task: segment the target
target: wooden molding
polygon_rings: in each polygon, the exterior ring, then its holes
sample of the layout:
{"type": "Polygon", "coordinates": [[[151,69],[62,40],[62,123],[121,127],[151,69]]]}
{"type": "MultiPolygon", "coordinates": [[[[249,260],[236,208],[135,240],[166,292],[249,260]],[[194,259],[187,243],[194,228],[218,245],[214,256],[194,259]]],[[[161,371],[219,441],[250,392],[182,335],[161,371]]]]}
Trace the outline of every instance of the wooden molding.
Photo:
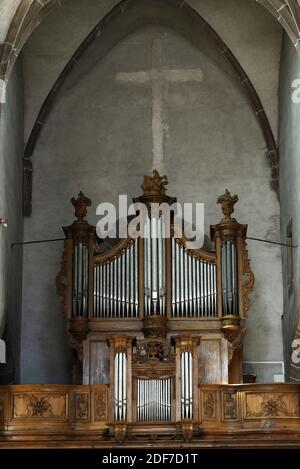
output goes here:
{"type": "Polygon", "coordinates": [[[200,385],[197,389],[197,398],[199,402],[199,411],[192,421],[179,422],[175,419],[170,422],[112,422],[110,418],[110,387],[106,385],[76,386],[68,385],[28,385],[2,386],[0,390],[0,449],[9,448],[49,448],[53,447],[70,448],[109,448],[121,446],[128,449],[134,440],[134,447],[144,447],[150,439],[154,447],[177,448],[194,447],[237,447],[264,448],[291,447],[300,448],[300,385],[283,383],[274,384],[224,385],[200,385]]]}

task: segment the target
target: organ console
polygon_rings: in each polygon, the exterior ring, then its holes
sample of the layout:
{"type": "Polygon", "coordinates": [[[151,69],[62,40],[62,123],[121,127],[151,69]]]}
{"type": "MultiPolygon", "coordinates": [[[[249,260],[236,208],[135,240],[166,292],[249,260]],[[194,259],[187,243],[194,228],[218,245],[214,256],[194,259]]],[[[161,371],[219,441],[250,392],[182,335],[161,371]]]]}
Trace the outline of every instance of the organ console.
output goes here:
{"type": "Polygon", "coordinates": [[[144,237],[132,238],[128,236],[121,239],[109,249],[103,250],[104,243],[97,236],[95,227],[90,225],[85,218],[91,202],[83,193],[71,201],[75,209],[76,220],[69,226],[63,228],[66,237],[61,266],[56,282],[58,291],[62,298],[61,308],[66,317],[68,339],[77,352],[81,368],[81,385],[109,385],[110,419],[117,440],[121,442],[125,437],[128,425],[135,423],[142,432],[149,424],[158,426],[170,421],[181,425],[186,438],[193,433],[193,422],[198,416],[198,389],[200,384],[237,384],[242,382],[242,345],[246,328],[245,321],[250,305],[249,295],[253,290],[254,276],[251,270],[246,245],[247,225],[240,224],[232,216],[238,197],[227,192],[216,200],[221,206],[224,218],[217,224],[210,227],[212,250],[191,248],[184,234],[178,238],[175,223],[171,219],[170,236],[166,237],[166,222],[161,212],[151,213],[151,203],[164,203],[170,206],[177,200],[166,194],[167,178],[154,171],[152,176],[145,176],[142,188],[144,193],[133,201],[145,204],[148,210],[142,221],[144,237]]]}

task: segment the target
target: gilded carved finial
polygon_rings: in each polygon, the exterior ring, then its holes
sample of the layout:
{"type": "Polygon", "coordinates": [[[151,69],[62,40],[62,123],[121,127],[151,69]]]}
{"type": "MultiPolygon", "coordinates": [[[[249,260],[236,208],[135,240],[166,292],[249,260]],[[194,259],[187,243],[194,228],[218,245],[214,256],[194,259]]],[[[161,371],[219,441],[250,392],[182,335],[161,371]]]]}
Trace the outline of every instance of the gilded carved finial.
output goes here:
{"type": "Polygon", "coordinates": [[[75,215],[78,219],[78,221],[83,221],[85,217],[87,214],[87,209],[91,204],[91,200],[87,197],[84,195],[82,191],[81,190],[76,200],[74,197],[71,200],[72,205],[75,207],[75,215]]]}
{"type": "Polygon", "coordinates": [[[237,202],[239,200],[237,195],[231,195],[227,188],[224,194],[218,197],[217,202],[219,204],[221,204],[222,212],[225,217],[225,219],[231,219],[231,216],[234,211],[234,206],[237,202]]]}
{"type": "Polygon", "coordinates": [[[161,177],[159,173],[155,168],[152,175],[150,176],[144,176],[144,180],[142,185],[141,187],[145,195],[161,194],[165,194],[166,192],[166,187],[164,187],[168,185],[168,180],[166,175],[162,176],[161,177]]]}

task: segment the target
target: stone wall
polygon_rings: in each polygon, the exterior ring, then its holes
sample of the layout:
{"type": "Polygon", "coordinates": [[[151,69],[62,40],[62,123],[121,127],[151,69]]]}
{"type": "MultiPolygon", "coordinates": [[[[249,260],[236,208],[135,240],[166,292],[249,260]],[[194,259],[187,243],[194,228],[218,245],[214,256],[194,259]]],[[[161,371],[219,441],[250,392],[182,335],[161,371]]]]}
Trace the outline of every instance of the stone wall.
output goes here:
{"type": "MultiPolygon", "coordinates": [[[[299,188],[300,166],[299,156],[300,140],[300,104],[299,100],[300,94],[293,86],[293,82],[300,79],[300,59],[287,37],[285,36],[282,49],[281,70],[281,83],[279,97],[279,138],[280,160],[280,188],[281,210],[281,234],[283,242],[289,242],[289,235],[292,234],[292,241],[295,246],[300,246],[300,195],[299,188]]],[[[282,247],[283,276],[283,295],[284,299],[283,314],[283,328],[284,354],[286,366],[286,379],[300,380],[300,367],[291,364],[291,347],[293,339],[300,338],[299,328],[300,320],[300,270],[299,247],[293,249],[282,247]],[[288,256],[292,257],[292,267],[288,261],[288,256]]]]}
{"type": "Polygon", "coordinates": [[[8,218],[8,228],[0,227],[0,338],[4,332],[4,338],[7,343],[7,365],[0,365],[0,382],[19,381],[19,366],[22,286],[22,247],[11,248],[11,243],[23,241],[22,194],[22,182],[23,175],[22,168],[23,146],[23,88],[21,59],[18,59],[7,88],[6,97],[6,103],[1,105],[0,122],[0,217],[8,218]]]}
{"type": "MultiPolygon", "coordinates": [[[[127,37],[102,60],[96,56],[88,57],[92,65],[89,73],[74,81],[59,98],[44,128],[33,156],[34,175],[32,216],[25,224],[26,239],[48,239],[62,236],[60,226],[72,222],[73,216],[69,198],[83,189],[94,201],[88,220],[94,223],[96,205],[102,201],[117,202],[118,194],[138,195],[142,176],[153,169],[153,149],[158,138],[163,141],[163,159],[159,168],[169,176],[170,184],[169,193],[176,195],[180,201],[204,202],[206,206],[206,229],[221,217],[215,198],[227,188],[239,194],[240,200],[236,214],[240,222],[249,223],[249,235],[279,240],[279,203],[276,195],[270,188],[270,169],[265,157],[265,144],[255,118],[246,99],[228,72],[227,65],[215,57],[215,53],[206,42],[200,51],[174,32],[163,27],[149,26],[127,37]],[[158,40],[161,46],[160,68],[180,70],[177,82],[164,83],[160,105],[162,114],[153,137],[153,98],[150,84],[127,83],[124,74],[151,69],[153,42],[158,40]],[[204,78],[183,83],[182,78],[190,68],[202,73],[204,78]]],[[[54,282],[59,266],[62,244],[27,246],[24,253],[24,279],[22,345],[22,382],[68,382],[70,354],[64,337],[64,320],[59,311],[59,299],[56,295],[54,282]]],[[[278,66],[281,34],[279,27],[263,9],[254,3],[231,0],[227,2],[191,2],[224,38],[245,67],[260,94],[273,126],[276,131],[277,109],[278,66]],[[269,32],[267,41],[263,41],[265,27],[269,32]],[[232,15],[238,3],[241,7],[238,14],[232,15]]],[[[76,0],[65,4],[61,10],[52,14],[33,35],[26,47],[24,58],[26,101],[26,136],[30,130],[45,95],[80,41],[100,19],[99,2],[80,2],[76,0]]],[[[279,247],[249,242],[249,251],[256,278],[256,284],[245,347],[245,370],[257,373],[259,382],[274,381],[274,374],[282,374],[281,316],[282,312],[281,260],[279,247]]],[[[116,3],[107,1],[105,7],[106,11],[116,3]]]]}

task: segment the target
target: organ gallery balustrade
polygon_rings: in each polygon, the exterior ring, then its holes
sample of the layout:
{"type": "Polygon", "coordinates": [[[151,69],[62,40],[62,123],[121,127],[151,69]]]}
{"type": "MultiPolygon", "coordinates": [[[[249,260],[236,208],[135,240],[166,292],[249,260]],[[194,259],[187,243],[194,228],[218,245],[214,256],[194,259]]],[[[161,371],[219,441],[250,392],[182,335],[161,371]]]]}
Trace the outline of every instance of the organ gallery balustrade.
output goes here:
{"type": "Polygon", "coordinates": [[[29,385],[1,386],[0,391],[0,448],[17,448],[70,447],[110,448],[122,444],[128,447],[144,447],[151,437],[153,446],[166,448],[199,447],[299,447],[300,435],[300,385],[276,383],[271,385],[262,384],[248,385],[197,385],[196,396],[198,409],[192,421],[147,421],[139,418],[122,426],[110,419],[115,411],[110,398],[111,390],[108,385],[79,386],[65,385],[29,385]]]}

